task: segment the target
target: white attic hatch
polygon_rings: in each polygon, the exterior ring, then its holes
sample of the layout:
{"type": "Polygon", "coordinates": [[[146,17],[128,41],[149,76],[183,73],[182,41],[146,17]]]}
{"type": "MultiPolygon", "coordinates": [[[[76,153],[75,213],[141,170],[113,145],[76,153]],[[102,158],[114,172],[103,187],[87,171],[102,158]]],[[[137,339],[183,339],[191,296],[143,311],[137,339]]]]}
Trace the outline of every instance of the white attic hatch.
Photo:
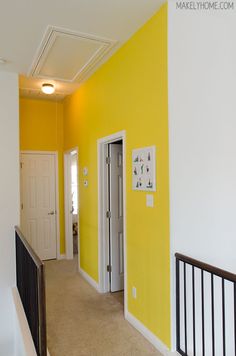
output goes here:
{"type": "Polygon", "coordinates": [[[79,85],[91,75],[118,42],[88,34],[81,33],[66,29],[52,26],[48,27],[37,51],[35,57],[28,73],[29,80],[35,83],[35,88],[27,89],[26,80],[22,79],[21,92],[21,96],[36,96],[45,97],[41,92],[40,88],[42,83],[48,80],[53,82],[57,81],[61,83],[56,87],[56,91],[53,98],[61,99],[80,86],[79,85]]]}

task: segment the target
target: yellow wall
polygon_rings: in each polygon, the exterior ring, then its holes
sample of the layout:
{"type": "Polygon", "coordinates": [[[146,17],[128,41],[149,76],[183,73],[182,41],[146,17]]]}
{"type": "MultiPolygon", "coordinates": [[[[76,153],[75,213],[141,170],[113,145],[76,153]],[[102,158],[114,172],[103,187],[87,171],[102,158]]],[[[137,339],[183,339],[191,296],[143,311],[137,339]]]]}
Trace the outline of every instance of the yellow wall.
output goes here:
{"type": "Polygon", "coordinates": [[[61,242],[60,251],[62,255],[65,251],[64,230],[64,213],[63,168],[63,104],[50,101],[42,100],[22,99],[20,101],[20,150],[27,150],[50,151],[58,151],[59,190],[60,225],[60,238],[61,242]]]}
{"type": "Polygon", "coordinates": [[[64,101],[64,150],[79,146],[80,182],[80,230],[81,252],[81,267],[93,278],[98,281],[98,234],[97,139],[125,129],[127,137],[127,164],[126,168],[127,180],[127,212],[128,308],[130,312],[163,341],[166,345],[170,346],[170,273],[169,218],[168,141],[167,64],[167,5],[164,5],[156,15],[140,30],[99,70],[73,95],[64,101]],[[146,193],[132,191],[131,172],[131,159],[132,149],[156,144],[157,160],[157,190],[154,194],[155,208],[147,208],[145,204],[146,193]],[[86,165],[89,170],[88,178],[89,184],[87,189],[82,184],[82,169],[86,165]],[[133,299],[131,295],[132,285],[137,287],[137,299],[133,299]]]}

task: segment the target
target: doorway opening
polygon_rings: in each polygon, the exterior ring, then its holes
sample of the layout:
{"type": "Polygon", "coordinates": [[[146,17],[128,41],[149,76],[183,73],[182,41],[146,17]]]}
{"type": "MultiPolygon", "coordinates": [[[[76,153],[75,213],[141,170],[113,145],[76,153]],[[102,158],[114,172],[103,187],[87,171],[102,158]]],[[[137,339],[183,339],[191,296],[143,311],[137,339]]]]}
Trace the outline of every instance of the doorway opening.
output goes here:
{"type": "Polygon", "coordinates": [[[124,308],[126,311],[126,201],[125,193],[126,189],[125,162],[125,132],[123,131],[116,134],[98,140],[98,174],[99,228],[99,288],[100,292],[119,292],[124,291],[124,308]]]}
{"type": "Polygon", "coordinates": [[[66,258],[69,259],[77,258],[79,255],[79,199],[78,178],[78,149],[74,149],[69,151],[64,154],[64,164],[65,204],[65,226],[66,254],[66,258]]]}

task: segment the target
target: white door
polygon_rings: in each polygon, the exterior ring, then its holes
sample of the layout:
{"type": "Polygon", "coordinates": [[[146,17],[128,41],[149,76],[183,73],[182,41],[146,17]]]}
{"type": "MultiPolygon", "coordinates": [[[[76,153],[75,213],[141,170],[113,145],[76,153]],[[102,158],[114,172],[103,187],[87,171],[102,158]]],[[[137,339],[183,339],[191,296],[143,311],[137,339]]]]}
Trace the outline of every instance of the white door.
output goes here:
{"type": "Polygon", "coordinates": [[[124,289],[124,257],[123,234],[123,169],[122,146],[121,144],[114,144],[109,145],[110,162],[109,169],[110,193],[109,192],[110,200],[110,210],[111,214],[110,221],[110,254],[111,276],[111,292],[119,291],[124,289]]]}
{"type": "Polygon", "coordinates": [[[55,173],[55,156],[52,154],[29,154],[21,154],[21,228],[24,235],[35,251],[42,260],[52,259],[56,258],[56,193],[55,184],[56,180],[55,173]]]}

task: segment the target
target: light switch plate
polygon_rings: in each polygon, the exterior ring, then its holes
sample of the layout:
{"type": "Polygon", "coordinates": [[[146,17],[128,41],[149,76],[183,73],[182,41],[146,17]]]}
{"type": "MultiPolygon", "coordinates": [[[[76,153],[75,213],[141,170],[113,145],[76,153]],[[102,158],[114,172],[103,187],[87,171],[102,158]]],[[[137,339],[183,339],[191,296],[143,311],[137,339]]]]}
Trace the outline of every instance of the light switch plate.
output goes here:
{"type": "Polygon", "coordinates": [[[89,168],[85,167],[83,169],[83,175],[86,176],[88,175],[88,169],[89,168]]]}
{"type": "Polygon", "coordinates": [[[137,292],[136,287],[132,287],[132,296],[135,300],[137,297],[137,292]]]}
{"type": "Polygon", "coordinates": [[[88,180],[84,180],[84,186],[87,187],[88,187],[88,180]]]}
{"type": "Polygon", "coordinates": [[[149,207],[154,207],[154,198],[153,194],[147,194],[146,197],[146,206],[149,207]]]}

